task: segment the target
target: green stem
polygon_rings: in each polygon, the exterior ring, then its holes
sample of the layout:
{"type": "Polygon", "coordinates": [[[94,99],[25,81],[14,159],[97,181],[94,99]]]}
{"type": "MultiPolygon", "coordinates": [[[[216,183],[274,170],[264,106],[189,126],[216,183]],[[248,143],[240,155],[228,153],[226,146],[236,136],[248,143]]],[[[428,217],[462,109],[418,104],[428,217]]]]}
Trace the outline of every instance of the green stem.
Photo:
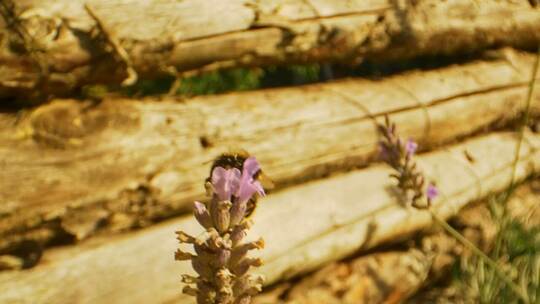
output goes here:
{"type": "Polygon", "coordinates": [[[524,112],[523,118],[519,127],[519,139],[516,145],[516,151],[512,169],[511,182],[505,199],[507,200],[513,190],[515,183],[515,176],[517,165],[519,161],[520,156],[520,152],[525,133],[524,131],[529,122],[530,108],[539,67],[540,57],[540,45],[539,45],[536,58],[528,88],[528,90],[524,112]]]}
{"type": "Polygon", "coordinates": [[[530,303],[528,297],[517,285],[513,283],[508,274],[504,273],[499,267],[496,262],[491,259],[487,255],[471,242],[451,226],[443,219],[436,215],[430,208],[430,212],[434,220],[439,224],[449,233],[460,242],[471,250],[477,255],[486,263],[491,266],[494,272],[525,302],[523,303],[530,303]]]}

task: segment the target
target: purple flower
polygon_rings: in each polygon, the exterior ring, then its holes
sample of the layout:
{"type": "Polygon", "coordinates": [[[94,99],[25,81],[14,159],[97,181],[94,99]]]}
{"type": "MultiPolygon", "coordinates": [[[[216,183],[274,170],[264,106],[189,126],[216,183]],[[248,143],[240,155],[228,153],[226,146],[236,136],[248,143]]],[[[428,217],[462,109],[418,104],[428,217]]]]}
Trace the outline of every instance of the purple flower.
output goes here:
{"type": "Polygon", "coordinates": [[[252,178],[259,170],[260,172],[260,166],[258,162],[255,157],[249,157],[244,161],[243,168],[243,175],[246,175],[252,178]]]}
{"type": "Polygon", "coordinates": [[[418,144],[411,139],[409,139],[406,144],[405,147],[406,152],[409,157],[414,155],[418,147],[418,144]]]}
{"type": "Polygon", "coordinates": [[[433,200],[434,199],[439,195],[439,192],[435,185],[434,185],[430,183],[427,188],[426,193],[426,195],[429,201],[433,200]]]}
{"type": "Polygon", "coordinates": [[[212,171],[212,175],[211,179],[214,190],[217,194],[220,200],[231,200],[231,195],[237,192],[239,188],[241,174],[239,170],[235,168],[229,169],[225,169],[221,167],[217,167],[212,171]]]}
{"type": "Polygon", "coordinates": [[[257,161],[254,157],[250,157],[245,160],[243,166],[243,170],[239,185],[238,190],[235,195],[241,203],[249,200],[255,192],[262,196],[266,195],[262,186],[258,181],[254,180],[254,176],[260,169],[259,163],[257,161]]]}
{"type": "Polygon", "coordinates": [[[242,173],[237,168],[227,169],[220,167],[216,167],[212,172],[212,177],[211,179],[214,190],[217,194],[220,200],[231,200],[231,195],[234,195],[241,203],[249,200],[256,191],[261,197],[265,195],[264,189],[260,183],[254,179],[254,175],[260,170],[259,162],[253,157],[249,157],[244,161],[242,173]]]}

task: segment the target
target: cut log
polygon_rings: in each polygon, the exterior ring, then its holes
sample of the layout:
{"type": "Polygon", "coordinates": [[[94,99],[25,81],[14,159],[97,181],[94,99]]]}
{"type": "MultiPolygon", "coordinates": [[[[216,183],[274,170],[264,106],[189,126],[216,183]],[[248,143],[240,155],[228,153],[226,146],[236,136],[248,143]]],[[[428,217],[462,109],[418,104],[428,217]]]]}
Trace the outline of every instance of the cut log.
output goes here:
{"type": "MultiPolygon", "coordinates": [[[[12,114],[0,113],[0,201],[4,202],[0,210],[0,253],[14,251],[22,242],[32,241],[40,244],[67,234],[81,240],[95,234],[97,230],[120,231],[149,224],[153,221],[181,213],[196,199],[204,197],[203,181],[208,174],[211,160],[231,146],[245,148],[260,160],[266,173],[277,183],[278,188],[364,165],[377,154],[378,134],[374,123],[388,113],[405,137],[413,137],[424,150],[462,137],[514,116],[521,110],[526,93],[532,57],[510,53],[508,60],[480,61],[429,71],[408,73],[380,80],[353,79],[321,85],[196,98],[180,104],[172,100],[136,102],[129,100],[111,100],[96,104],[66,100],[53,102],[26,113],[12,114]]],[[[540,113],[540,93],[533,100],[532,113],[540,113]]]]}
{"type": "MultiPolygon", "coordinates": [[[[286,189],[265,198],[253,219],[255,223],[248,237],[253,239],[262,236],[268,246],[260,253],[265,263],[258,271],[265,275],[269,284],[314,270],[329,262],[339,260],[354,253],[371,248],[384,242],[406,236],[413,232],[431,226],[431,213],[403,206],[396,198],[392,181],[388,176],[391,170],[385,166],[374,166],[368,168],[286,189]]],[[[94,241],[76,247],[51,250],[45,253],[44,263],[26,271],[0,272],[0,303],[167,303],[192,303],[192,299],[180,295],[179,274],[191,271],[188,263],[173,262],[173,252],[177,246],[173,231],[180,229],[197,236],[202,230],[191,217],[185,217],[131,234],[117,237],[99,244],[94,241]]],[[[455,214],[468,203],[484,197],[489,193],[502,191],[509,185],[516,151],[517,136],[513,133],[494,133],[418,157],[418,164],[428,178],[436,183],[441,191],[442,197],[434,201],[433,210],[440,216],[446,218],[455,214]]],[[[540,135],[527,133],[515,171],[517,182],[540,169],[540,135]]]]}
{"type": "MultiPolygon", "coordinates": [[[[366,255],[331,264],[303,278],[298,282],[284,282],[255,298],[254,304],[277,304],[281,303],[300,304],[339,304],[402,303],[419,290],[434,282],[445,278],[456,261],[470,255],[470,251],[442,229],[435,233],[425,236],[414,242],[407,242],[409,246],[404,250],[397,250],[370,253],[366,255]]],[[[474,244],[486,252],[492,248],[499,223],[491,216],[487,200],[459,212],[453,222],[457,223],[458,229],[474,244]]],[[[506,207],[511,217],[530,227],[540,224],[540,206],[537,202],[538,198],[538,190],[531,189],[536,181],[531,184],[525,184],[517,188],[506,207]]],[[[432,303],[433,301],[415,300],[411,303],[432,303]]]]}
{"type": "Polygon", "coordinates": [[[357,0],[344,2],[325,0],[277,0],[258,2],[244,0],[210,1],[186,0],[148,1],[126,0],[111,1],[101,0],[45,0],[5,0],[0,8],[4,19],[0,29],[5,37],[0,45],[0,97],[29,97],[67,94],[85,84],[98,83],[130,83],[136,78],[150,78],[165,75],[186,75],[229,67],[332,61],[355,64],[365,59],[383,61],[409,58],[424,55],[455,54],[477,51],[494,46],[535,47],[540,41],[540,13],[527,0],[507,1],[486,0],[482,1],[459,0],[447,1],[420,0],[402,7],[393,0],[357,0]]]}

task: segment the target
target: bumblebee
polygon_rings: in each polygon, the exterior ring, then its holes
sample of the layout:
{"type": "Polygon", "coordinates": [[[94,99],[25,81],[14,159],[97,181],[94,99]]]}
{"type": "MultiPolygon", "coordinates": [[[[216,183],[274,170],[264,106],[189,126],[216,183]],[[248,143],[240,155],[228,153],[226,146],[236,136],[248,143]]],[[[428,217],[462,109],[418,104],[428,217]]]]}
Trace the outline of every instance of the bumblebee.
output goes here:
{"type": "MultiPolygon", "coordinates": [[[[247,151],[240,149],[232,150],[217,157],[213,162],[211,167],[209,176],[206,180],[207,183],[211,181],[212,171],[217,167],[221,167],[227,169],[236,168],[242,172],[243,170],[243,165],[246,159],[250,157],[250,155],[247,151]]],[[[254,174],[254,179],[260,182],[262,186],[265,190],[270,190],[274,188],[274,183],[260,170],[254,174]]],[[[247,208],[245,217],[248,218],[253,215],[257,205],[258,194],[254,194],[251,199],[247,203],[247,208]]]]}

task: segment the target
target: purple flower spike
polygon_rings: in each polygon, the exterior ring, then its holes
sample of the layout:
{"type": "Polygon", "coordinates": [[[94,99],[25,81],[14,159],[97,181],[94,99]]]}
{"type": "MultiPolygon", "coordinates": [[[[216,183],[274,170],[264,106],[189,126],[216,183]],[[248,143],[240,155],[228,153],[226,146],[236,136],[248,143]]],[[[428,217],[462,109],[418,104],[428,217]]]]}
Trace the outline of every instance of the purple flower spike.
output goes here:
{"type": "Polygon", "coordinates": [[[426,195],[428,199],[430,201],[436,198],[439,194],[439,192],[437,188],[433,184],[429,184],[426,191],[426,195]]]}
{"type": "Polygon", "coordinates": [[[409,139],[406,144],[405,147],[406,152],[409,157],[414,155],[418,147],[418,144],[411,139],[409,139]]]}
{"type": "Polygon", "coordinates": [[[253,156],[248,158],[241,154],[224,154],[214,160],[209,178],[205,179],[205,187],[210,201],[206,203],[195,201],[193,207],[193,213],[199,224],[205,228],[205,233],[197,237],[192,236],[182,231],[175,232],[180,243],[193,245],[194,254],[180,249],[175,252],[175,260],[182,261],[190,260],[197,276],[186,275],[182,276],[182,283],[186,284],[183,289],[183,293],[196,297],[196,303],[224,303],[247,304],[251,303],[251,297],[262,290],[262,278],[248,274],[249,268],[261,266],[262,260],[248,257],[250,250],[263,248],[265,243],[261,240],[253,242],[243,242],[253,221],[249,218],[255,207],[256,201],[254,195],[266,195],[258,179],[263,177],[259,164],[253,156]]]}
{"type": "Polygon", "coordinates": [[[221,167],[216,167],[212,172],[212,183],[214,190],[217,194],[220,200],[230,200],[232,194],[236,193],[239,189],[240,181],[241,174],[239,170],[235,168],[229,169],[225,169],[221,167]]]}
{"type": "Polygon", "coordinates": [[[243,172],[241,177],[239,186],[235,196],[239,198],[239,202],[244,202],[248,200],[252,197],[255,192],[262,196],[266,195],[261,184],[253,178],[256,173],[261,169],[257,161],[254,157],[250,157],[246,159],[243,165],[243,172]]]}

